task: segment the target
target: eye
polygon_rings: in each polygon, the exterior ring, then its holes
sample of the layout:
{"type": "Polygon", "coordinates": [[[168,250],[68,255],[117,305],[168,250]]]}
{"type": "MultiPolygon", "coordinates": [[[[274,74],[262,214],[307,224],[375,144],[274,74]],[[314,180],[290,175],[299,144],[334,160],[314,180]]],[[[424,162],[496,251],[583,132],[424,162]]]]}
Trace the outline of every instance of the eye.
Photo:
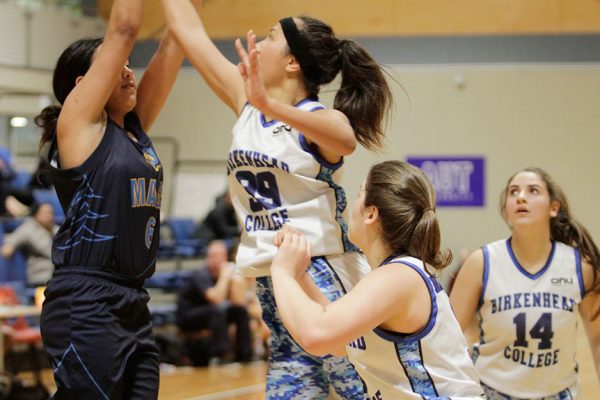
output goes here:
{"type": "Polygon", "coordinates": [[[510,188],[509,194],[512,196],[516,196],[518,194],[519,190],[516,188],[512,188],[511,190],[510,188]]]}
{"type": "Polygon", "coordinates": [[[531,193],[535,194],[539,194],[539,189],[536,187],[534,187],[530,189],[531,193]]]}

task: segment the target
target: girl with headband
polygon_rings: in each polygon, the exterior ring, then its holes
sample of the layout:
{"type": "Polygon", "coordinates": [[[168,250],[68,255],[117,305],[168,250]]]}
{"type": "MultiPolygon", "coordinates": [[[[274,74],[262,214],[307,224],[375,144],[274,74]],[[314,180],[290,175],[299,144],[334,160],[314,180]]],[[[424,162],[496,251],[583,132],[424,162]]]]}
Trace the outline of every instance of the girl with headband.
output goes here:
{"type": "Polygon", "coordinates": [[[305,234],[313,246],[313,257],[307,267],[310,278],[332,302],[351,288],[369,269],[364,258],[347,238],[347,229],[342,214],[346,206],[345,193],[339,184],[345,156],[353,152],[358,142],[369,149],[381,148],[383,140],[383,121],[392,101],[392,96],[380,67],[365,50],[353,41],[337,39],[329,25],[309,17],[284,18],[273,26],[265,39],[257,43],[255,34],[251,31],[247,33],[247,50],[238,39],[235,46],[242,62],[237,66],[229,62],[209,39],[201,21],[188,0],[162,0],[168,25],[191,62],[214,92],[238,117],[227,162],[228,177],[233,204],[242,226],[241,241],[237,255],[238,272],[245,276],[257,278],[257,293],[263,308],[263,317],[272,332],[267,381],[267,398],[304,399],[327,399],[330,383],[341,397],[347,399],[364,399],[363,385],[346,357],[316,357],[305,352],[291,337],[281,322],[275,303],[269,267],[277,249],[272,242],[277,232],[285,223],[305,234]],[[328,109],[318,101],[319,87],[332,81],[341,72],[341,86],[336,95],[333,109],[328,109]]]}

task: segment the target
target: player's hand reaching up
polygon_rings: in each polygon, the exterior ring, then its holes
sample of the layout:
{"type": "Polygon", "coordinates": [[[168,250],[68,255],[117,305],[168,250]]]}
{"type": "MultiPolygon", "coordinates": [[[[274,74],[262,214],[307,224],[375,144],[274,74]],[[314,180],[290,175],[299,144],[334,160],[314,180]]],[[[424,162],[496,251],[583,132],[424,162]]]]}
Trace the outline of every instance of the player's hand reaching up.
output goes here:
{"type": "Polygon", "coordinates": [[[247,98],[250,104],[262,111],[267,104],[268,100],[267,94],[264,83],[262,79],[260,67],[260,50],[256,43],[256,35],[251,29],[247,34],[247,51],[244,47],[240,39],[235,40],[235,45],[240,61],[238,64],[238,68],[244,81],[244,85],[247,98]]]}
{"type": "Polygon", "coordinates": [[[296,278],[300,278],[305,273],[306,269],[310,263],[311,253],[311,246],[305,235],[291,228],[286,225],[279,231],[274,239],[274,243],[278,250],[272,262],[272,268],[280,270],[277,272],[284,272],[288,273],[296,278]]]}

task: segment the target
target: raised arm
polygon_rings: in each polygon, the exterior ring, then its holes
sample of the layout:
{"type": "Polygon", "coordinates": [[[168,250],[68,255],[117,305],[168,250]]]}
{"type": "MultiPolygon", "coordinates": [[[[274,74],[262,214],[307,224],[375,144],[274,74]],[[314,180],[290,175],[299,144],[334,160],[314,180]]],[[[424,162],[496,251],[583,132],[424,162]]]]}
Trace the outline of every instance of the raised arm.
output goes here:
{"type": "Polygon", "coordinates": [[[586,262],[582,263],[584,283],[587,292],[579,307],[581,317],[588,339],[596,371],[598,382],[600,382],[600,294],[591,290],[593,279],[593,273],[592,266],[586,262]]]}
{"type": "Polygon", "coordinates": [[[202,76],[209,86],[219,98],[238,115],[246,101],[242,80],[236,66],[229,61],[217,48],[208,36],[196,10],[201,7],[201,0],[192,0],[193,4],[188,0],[162,0],[163,7],[168,27],[174,35],[187,57],[195,68],[202,76]]]}
{"type": "Polygon", "coordinates": [[[456,317],[464,333],[471,323],[476,312],[481,295],[483,286],[483,272],[484,264],[483,251],[478,249],[468,257],[464,264],[459,271],[450,294],[450,301],[456,317]]]}
{"type": "Polygon", "coordinates": [[[130,53],[143,20],[143,0],[115,0],[112,7],[107,29],[102,45],[99,47],[85,76],[81,78],[65,100],[57,124],[57,137],[62,168],[71,168],[79,165],[89,157],[100,141],[104,132],[102,128],[102,113],[116,83],[120,80],[130,53]]]}
{"type": "Polygon", "coordinates": [[[158,48],[147,67],[138,88],[137,101],[135,110],[141,122],[142,128],[147,132],[149,131],[165,103],[172,88],[175,82],[179,69],[184,58],[183,52],[180,48],[175,39],[168,29],[165,29],[158,48]]]}
{"type": "Polygon", "coordinates": [[[259,51],[256,46],[256,35],[251,31],[247,34],[248,50],[244,49],[239,38],[236,42],[236,50],[241,60],[239,68],[244,81],[246,94],[249,102],[271,118],[285,122],[299,130],[309,141],[317,145],[322,156],[328,161],[333,163],[338,162],[341,156],[349,155],[355,150],[357,141],[352,127],[347,117],[342,112],[335,110],[319,110],[312,112],[307,112],[268,96],[260,72],[260,62],[259,51]]]}

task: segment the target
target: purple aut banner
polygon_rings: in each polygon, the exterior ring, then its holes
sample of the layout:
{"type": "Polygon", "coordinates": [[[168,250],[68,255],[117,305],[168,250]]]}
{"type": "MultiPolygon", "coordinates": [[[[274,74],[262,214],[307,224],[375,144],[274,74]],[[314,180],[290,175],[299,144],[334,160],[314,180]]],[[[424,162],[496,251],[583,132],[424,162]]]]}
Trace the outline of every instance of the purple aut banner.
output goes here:
{"type": "Polygon", "coordinates": [[[437,199],[437,206],[451,206],[480,207],[484,206],[484,176],[485,161],[483,157],[416,157],[408,156],[407,162],[422,169],[430,179],[436,191],[437,199]]]}

